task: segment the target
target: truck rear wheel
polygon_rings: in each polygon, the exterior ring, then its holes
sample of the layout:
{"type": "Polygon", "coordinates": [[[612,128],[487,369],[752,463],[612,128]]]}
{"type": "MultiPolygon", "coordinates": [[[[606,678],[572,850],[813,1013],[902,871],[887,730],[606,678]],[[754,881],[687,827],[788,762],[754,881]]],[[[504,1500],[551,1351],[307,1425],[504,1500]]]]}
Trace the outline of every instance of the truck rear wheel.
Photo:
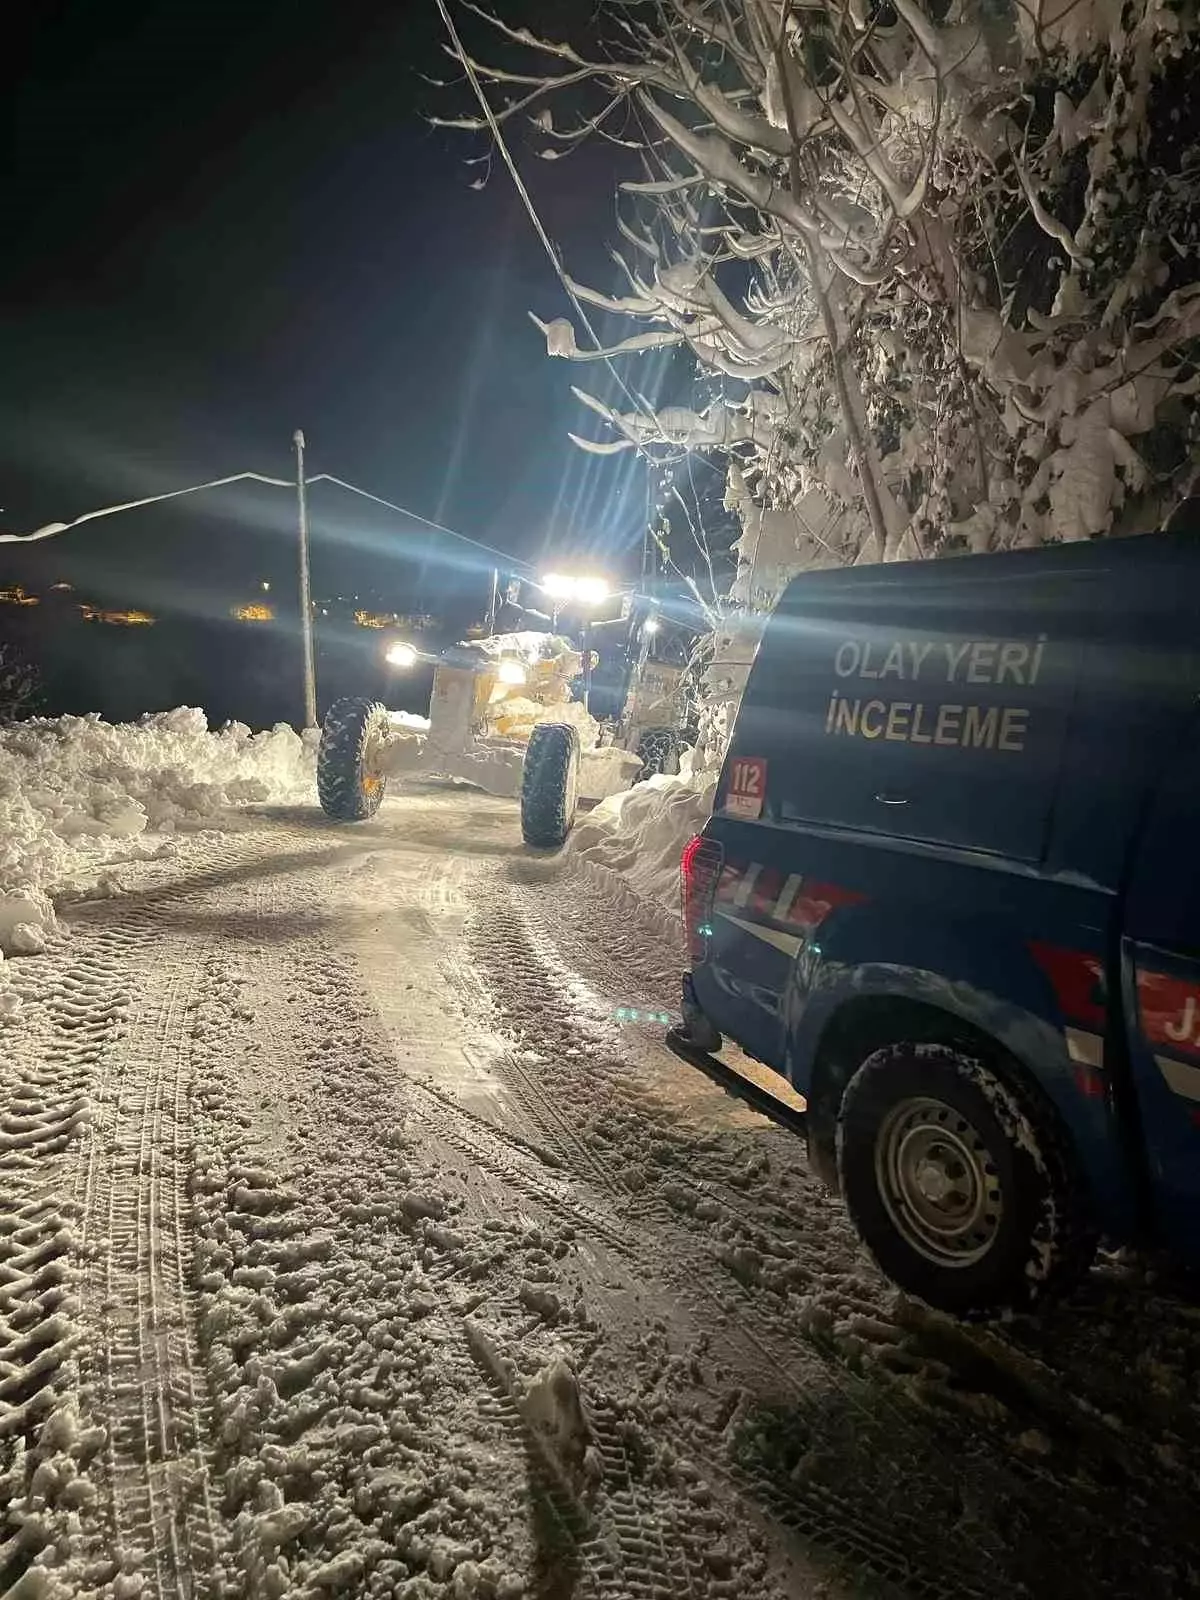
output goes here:
{"type": "Polygon", "coordinates": [[[577,729],[568,724],[538,723],[533,728],[524,760],[521,795],[521,824],[524,843],[535,848],[555,848],[564,843],[574,824],[579,787],[580,745],[577,729]]]}
{"type": "Polygon", "coordinates": [[[994,1315],[1026,1307],[1080,1275],[1089,1263],[1094,1245],[1081,1189],[1053,1112],[973,1056],[941,1043],[902,1043],[877,1051],[860,1066],[845,1091],[837,1123],[837,1159],[842,1192],[857,1231],[885,1274],[899,1286],[937,1308],[957,1316],[994,1315]]]}
{"type": "Polygon", "coordinates": [[[332,819],[344,822],[367,820],[377,812],[386,791],[386,779],[378,768],[376,759],[388,727],[387,711],[382,704],[358,698],[337,700],[331,707],[323,723],[317,761],[317,789],[322,810],[332,819]]]}

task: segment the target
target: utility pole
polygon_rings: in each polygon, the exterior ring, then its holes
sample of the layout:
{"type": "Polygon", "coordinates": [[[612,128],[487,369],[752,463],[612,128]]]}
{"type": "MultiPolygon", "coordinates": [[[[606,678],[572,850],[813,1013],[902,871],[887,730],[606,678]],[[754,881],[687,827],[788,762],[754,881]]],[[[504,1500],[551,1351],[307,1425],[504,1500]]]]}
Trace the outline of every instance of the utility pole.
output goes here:
{"type": "Polygon", "coordinates": [[[304,712],[306,728],[316,728],[317,721],[314,644],[309,555],[309,539],[304,458],[305,438],[302,429],[294,431],[293,440],[297,458],[297,491],[299,547],[299,587],[304,685],[304,712]]]}

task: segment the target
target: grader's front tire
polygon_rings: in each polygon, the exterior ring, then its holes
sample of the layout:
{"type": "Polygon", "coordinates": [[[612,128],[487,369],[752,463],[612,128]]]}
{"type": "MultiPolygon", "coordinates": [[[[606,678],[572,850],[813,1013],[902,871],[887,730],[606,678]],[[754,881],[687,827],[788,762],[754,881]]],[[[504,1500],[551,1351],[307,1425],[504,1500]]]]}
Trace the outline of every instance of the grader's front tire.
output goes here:
{"type": "Polygon", "coordinates": [[[377,812],[386,791],[386,779],[376,766],[376,759],[388,727],[387,711],[382,704],[358,698],[336,700],[327,714],[322,729],[317,762],[317,789],[322,810],[333,820],[347,822],[368,820],[377,812]]]}
{"type": "Polygon", "coordinates": [[[526,845],[537,848],[556,848],[564,843],[574,824],[579,789],[580,745],[577,729],[569,724],[540,723],[533,727],[524,761],[521,796],[521,819],[522,835],[526,845]]]}

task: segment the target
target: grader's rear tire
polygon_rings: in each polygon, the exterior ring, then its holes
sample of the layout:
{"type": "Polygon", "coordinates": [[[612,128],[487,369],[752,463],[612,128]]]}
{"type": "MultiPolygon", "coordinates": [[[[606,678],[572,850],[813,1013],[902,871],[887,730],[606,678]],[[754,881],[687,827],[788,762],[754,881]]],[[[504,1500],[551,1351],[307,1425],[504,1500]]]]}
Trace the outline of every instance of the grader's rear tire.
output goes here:
{"type": "Polygon", "coordinates": [[[534,848],[556,848],[564,843],[574,824],[578,796],[580,761],[580,744],[577,730],[569,724],[540,723],[534,726],[528,745],[523,768],[521,799],[521,825],[524,842],[534,848]]]}
{"type": "Polygon", "coordinates": [[[374,768],[373,758],[388,728],[387,712],[382,704],[358,698],[345,698],[335,702],[327,713],[322,729],[317,762],[317,789],[322,809],[331,819],[342,822],[364,821],[375,815],[385,794],[386,778],[374,768]]]}
{"type": "Polygon", "coordinates": [[[638,742],[636,752],[643,764],[638,774],[638,782],[658,774],[677,775],[679,770],[680,740],[672,728],[655,728],[644,731],[638,742]]]}

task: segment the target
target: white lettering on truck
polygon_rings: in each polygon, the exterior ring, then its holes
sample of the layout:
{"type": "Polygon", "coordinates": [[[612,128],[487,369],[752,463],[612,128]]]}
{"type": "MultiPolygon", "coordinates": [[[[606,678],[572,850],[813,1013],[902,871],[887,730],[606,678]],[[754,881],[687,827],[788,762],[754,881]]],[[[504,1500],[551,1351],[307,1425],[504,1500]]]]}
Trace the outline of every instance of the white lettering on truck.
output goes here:
{"type": "MultiPolygon", "coordinates": [[[[837,678],[879,682],[892,677],[907,683],[1034,687],[1042,670],[1046,638],[1041,635],[1034,644],[1018,640],[875,640],[845,639],[837,646],[832,664],[837,678]]],[[[1031,711],[1027,706],[947,702],[854,697],[839,687],[831,692],[825,719],[825,733],[876,740],[1019,753],[1026,748],[1031,711]]]]}
{"type": "Polygon", "coordinates": [[[906,681],[939,681],[949,684],[964,682],[980,685],[1007,684],[1031,688],[1039,680],[1046,640],[1042,635],[1034,645],[1018,640],[894,640],[887,643],[853,638],[840,642],[834,655],[834,672],[840,678],[857,677],[875,682],[891,677],[906,681]]]}

